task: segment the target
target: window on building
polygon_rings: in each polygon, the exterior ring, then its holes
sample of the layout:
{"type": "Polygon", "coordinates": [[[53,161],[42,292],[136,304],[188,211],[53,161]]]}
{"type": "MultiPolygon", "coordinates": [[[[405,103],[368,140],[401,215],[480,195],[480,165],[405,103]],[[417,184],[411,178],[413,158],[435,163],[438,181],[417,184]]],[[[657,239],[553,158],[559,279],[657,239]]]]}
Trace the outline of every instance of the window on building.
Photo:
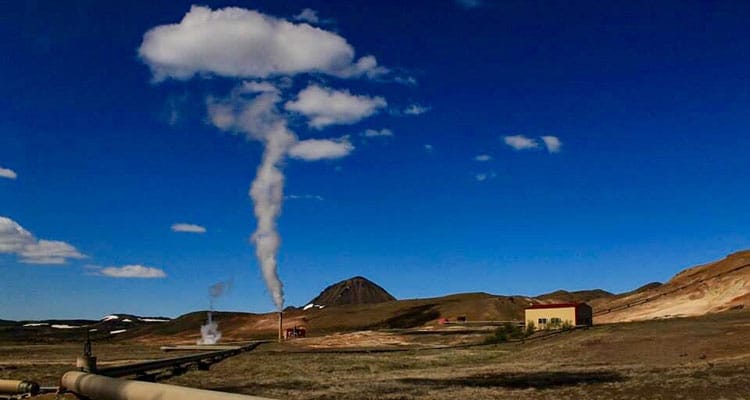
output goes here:
{"type": "Polygon", "coordinates": [[[538,324],[541,325],[543,325],[547,323],[547,319],[545,318],[539,318],[538,320],[538,324]]]}
{"type": "Polygon", "coordinates": [[[553,324],[561,324],[562,322],[563,321],[559,318],[551,318],[551,321],[549,321],[553,324]]]}

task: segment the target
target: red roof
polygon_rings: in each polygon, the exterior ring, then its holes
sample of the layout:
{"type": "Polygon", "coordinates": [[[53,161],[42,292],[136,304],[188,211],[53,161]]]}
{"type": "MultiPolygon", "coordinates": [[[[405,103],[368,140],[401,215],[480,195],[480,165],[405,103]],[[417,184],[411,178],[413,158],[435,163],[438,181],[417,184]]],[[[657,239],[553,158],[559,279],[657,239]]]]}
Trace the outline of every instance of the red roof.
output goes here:
{"type": "Polygon", "coordinates": [[[527,309],[539,309],[560,308],[568,308],[572,307],[577,308],[583,305],[585,303],[557,303],[553,304],[535,304],[531,306],[526,308],[527,309]]]}

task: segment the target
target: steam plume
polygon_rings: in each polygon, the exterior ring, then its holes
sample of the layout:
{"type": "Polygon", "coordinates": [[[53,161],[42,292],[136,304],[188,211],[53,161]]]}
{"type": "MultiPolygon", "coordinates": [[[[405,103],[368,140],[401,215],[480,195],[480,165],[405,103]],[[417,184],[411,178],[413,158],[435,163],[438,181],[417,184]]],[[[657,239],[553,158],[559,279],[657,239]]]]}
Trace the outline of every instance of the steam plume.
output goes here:
{"type": "Polygon", "coordinates": [[[281,212],[283,197],[284,174],[281,170],[285,156],[289,150],[297,141],[297,136],[287,128],[286,120],[278,112],[276,104],[280,101],[280,95],[277,89],[269,84],[262,85],[252,82],[244,85],[234,91],[230,99],[222,101],[209,101],[209,115],[213,124],[222,129],[243,132],[249,139],[261,141],[265,146],[262,160],[250,189],[249,194],[254,203],[254,212],[257,219],[257,228],[250,238],[256,248],[256,255],[259,261],[263,277],[277,309],[282,311],[284,303],[283,287],[277,271],[277,254],[281,241],[277,230],[276,221],[281,212]],[[255,94],[255,98],[247,99],[247,94],[255,94]]]}
{"type": "Polygon", "coordinates": [[[233,282],[230,278],[230,280],[216,283],[210,286],[208,291],[209,293],[209,310],[207,314],[207,323],[201,326],[201,338],[196,343],[200,345],[210,345],[218,343],[222,335],[218,328],[218,323],[214,321],[212,315],[214,307],[215,301],[228,291],[231,287],[233,282]]]}
{"type": "Polygon", "coordinates": [[[294,136],[289,134],[285,129],[281,129],[268,136],[262,162],[250,190],[250,195],[255,204],[254,210],[257,220],[257,228],[251,239],[256,246],[256,254],[261,265],[262,273],[275,305],[278,310],[282,310],[284,301],[282,284],[279,278],[277,268],[277,254],[280,243],[280,238],[276,228],[276,220],[280,213],[283,197],[284,176],[280,168],[285,153],[290,143],[294,142],[294,136]]]}
{"type": "Polygon", "coordinates": [[[212,320],[212,312],[209,310],[208,315],[207,323],[201,326],[201,339],[197,340],[197,344],[202,345],[210,345],[217,344],[221,338],[221,333],[218,329],[218,324],[212,320]]]}
{"type": "MultiPolygon", "coordinates": [[[[251,237],[266,285],[278,310],[282,310],[284,305],[283,287],[277,270],[277,257],[280,241],[276,221],[281,212],[284,178],[282,170],[286,156],[305,161],[341,158],[351,153],[355,147],[346,139],[311,139],[299,141],[296,134],[286,127],[290,118],[307,117],[309,127],[318,130],[334,124],[352,124],[378,112],[388,104],[384,98],[350,94],[349,90],[339,90],[313,85],[302,91],[292,100],[290,94],[294,77],[307,74],[335,76],[342,79],[357,78],[382,78],[391,73],[371,55],[355,58],[354,48],[340,35],[303,23],[295,23],[251,10],[233,7],[216,10],[194,5],[179,23],[156,26],[146,32],[138,52],[141,58],[152,70],[154,83],[170,78],[185,80],[195,77],[218,76],[234,78],[255,78],[263,81],[244,81],[225,99],[208,98],[209,121],[219,129],[243,135],[248,139],[264,143],[263,158],[249,192],[254,204],[257,227],[251,237]],[[299,115],[284,115],[277,107],[285,93],[286,111],[299,115]]],[[[414,78],[393,76],[394,81],[413,85],[414,78]]]]}

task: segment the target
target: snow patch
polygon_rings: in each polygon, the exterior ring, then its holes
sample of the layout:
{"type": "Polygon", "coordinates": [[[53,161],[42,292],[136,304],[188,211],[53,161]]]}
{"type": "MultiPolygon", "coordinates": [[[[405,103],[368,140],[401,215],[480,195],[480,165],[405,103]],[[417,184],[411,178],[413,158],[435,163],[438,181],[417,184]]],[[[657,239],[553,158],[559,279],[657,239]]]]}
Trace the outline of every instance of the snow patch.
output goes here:
{"type": "Polygon", "coordinates": [[[107,321],[119,319],[119,317],[115,315],[107,315],[100,320],[103,321],[107,321]]]}
{"type": "Polygon", "coordinates": [[[312,308],[315,308],[322,309],[326,306],[322,305],[318,305],[311,303],[303,307],[303,310],[308,310],[312,308]]]}
{"type": "Polygon", "coordinates": [[[50,328],[59,329],[72,329],[81,328],[81,326],[74,326],[62,324],[54,324],[50,326],[52,327],[50,328]]]}
{"type": "Polygon", "coordinates": [[[127,329],[122,329],[118,330],[115,330],[108,332],[113,335],[123,333],[127,331],[127,329]]]}
{"type": "Polygon", "coordinates": [[[49,326],[49,323],[26,323],[28,324],[24,324],[23,327],[34,327],[45,326],[49,326]]]}
{"type": "Polygon", "coordinates": [[[130,319],[123,319],[123,322],[129,323],[134,322],[130,319]]]}
{"type": "Polygon", "coordinates": [[[167,322],[170,320],[168,319],[150,318],[139,318],[139,321],[146,322],[167,322]]]}

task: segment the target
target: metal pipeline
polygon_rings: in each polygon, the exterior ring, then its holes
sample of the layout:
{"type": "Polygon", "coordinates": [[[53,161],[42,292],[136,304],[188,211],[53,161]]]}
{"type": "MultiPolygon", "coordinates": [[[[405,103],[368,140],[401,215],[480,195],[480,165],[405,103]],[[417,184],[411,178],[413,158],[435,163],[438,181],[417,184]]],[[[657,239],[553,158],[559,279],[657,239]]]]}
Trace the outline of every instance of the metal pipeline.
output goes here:
{"type": "Polygon", "coordinates": [[[278,327],[278,341],[281,342],[284,340],[283,323],[283,312],[279,311],[278,316],[279,314],[278,327]]]}
{"type": "Polygon", "coordinates": [[[191,388],[171,385],[118,379],[75,371],[71,371],[64,374],[61,381],[61,386],[70,392],[96,400],[150,400],[154,399],[165,400],[272,400],[267,398],[191,388]]]}
{"type": "Polygon", "coordinates": [[[40,389],[39,384],[30,381],[18,380],[12,380],[0,379],[0,394],[28,394],[35,395],[39,393],[40,389]]]}

